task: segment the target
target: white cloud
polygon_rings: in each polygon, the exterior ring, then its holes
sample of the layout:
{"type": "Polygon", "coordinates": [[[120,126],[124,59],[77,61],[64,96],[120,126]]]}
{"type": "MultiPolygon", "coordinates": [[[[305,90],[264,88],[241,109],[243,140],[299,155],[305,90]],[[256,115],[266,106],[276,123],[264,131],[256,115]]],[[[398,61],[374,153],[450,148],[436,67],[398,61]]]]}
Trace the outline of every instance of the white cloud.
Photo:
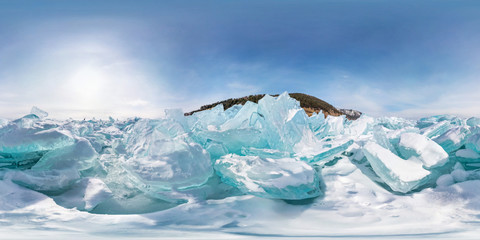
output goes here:
{"type": "Polygon", "coordinates": [[[443,94],[439,94],[436,98],[429,101],[424,101],[422,104],[415,108],[406,109],[398,113],[402,116],[416,118],[424,116],[444,114],[450,114],[465,117],[471,117],[473,116],[480,117],[480,96],[479,92],[480,86],[480,81],[474,78],[470,80],[463,80],[461,84],[453,84],[450,86],[444,86],[448,89],[443,94]]]}
{"type": "Polygon", "coordinates": [[[451,114],[465,117],[476,116],[480,116],[480,95],[478,92],[480,88],[480,82],[473,77],[468,77],[464,78],[460,81],[453,81],[441,84],[435,82],[438,75],[425,80],[418,81],[414,84],[407,85],[401,81],[394,81],[390,84],[382,84],[374,85],[372,81],[351,77],[347,79],[340,77],[331,82],[331,84],[321,86],[322,91],[317,91],[317,96],[326,100],[338,108],[352,108],[363,112],[371,116],[396,116],[410,118],[417,118],[434,115],[443,114],[451,114]]]}

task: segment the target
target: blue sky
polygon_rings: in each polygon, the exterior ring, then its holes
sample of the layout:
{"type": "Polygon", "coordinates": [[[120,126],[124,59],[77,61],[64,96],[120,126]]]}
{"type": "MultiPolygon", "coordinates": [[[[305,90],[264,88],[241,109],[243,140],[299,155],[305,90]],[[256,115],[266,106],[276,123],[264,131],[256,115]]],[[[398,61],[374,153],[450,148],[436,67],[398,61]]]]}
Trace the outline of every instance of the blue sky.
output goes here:
{"type": "Polygon", "coordinates": [[[130,116],[159,117],[165,108],[183,108],[186,112],[202,105],[227,98],[261,93],[302,92],[316,96],[340,108],[353,108],[374,116],[399,116],[411,118],[437,114],[455,114],[463,116],[480,116],[480,1],[220,1],[50,1],[0,0],[0,116],[10,118],[19,117],[35,105],[49,112],[52,117],[125,117],[130,116]]]}

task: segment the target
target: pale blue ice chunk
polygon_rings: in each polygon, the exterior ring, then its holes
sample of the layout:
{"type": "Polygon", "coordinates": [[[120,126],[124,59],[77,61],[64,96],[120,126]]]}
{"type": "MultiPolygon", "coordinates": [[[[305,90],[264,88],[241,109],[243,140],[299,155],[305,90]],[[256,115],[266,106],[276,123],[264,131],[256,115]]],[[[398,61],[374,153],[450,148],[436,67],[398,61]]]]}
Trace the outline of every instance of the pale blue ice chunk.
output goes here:
{"type": "Polygon", "coordinates": [[[362,114],[359,118],[353,121],[348,120],[346,125],[345,126],[344,133],[353,136],[360,136],[365,134],[371,131],[375,123],[375,119],[371,117],[364,114],[362,114]]]}
{"type": "Polygon", "coordinates": [[[283,158],[279,159],[263,158],[256,156],[241,156],[230,154],[218,159],[215,165],[216,173],[222,178],[222,181],[239,189],[246,194],[250,194],[265,198],[297,200],[316,197],[322,194],[319,185],[319,179],[316,172],[311,166],[304,162],[291,158],[283,158]]]}
{"type": "Polygon", "coordinates": [[[188,125],[183,112],[181,109],[166,109],[164,110],[165,114],[165,118],[170,119],[179,123],[185,130],[188,129],[188,125]]]}
{"type": "Polygon", "coordinates": [[[66,132],[61,131],[57,129],[51,129],[45,130],[37,128],[19,128],[13,124],[8,126],[0,130],[0,152],[11,153],[19,153],[52,150],[74,144],[74,139],[66,132]]]}
{"type": "Polygon", "coordinates": [[[254,112],[250,117],[249,122],[249,126],[254,128],[257,129],[263,129],[262,124],[264,125],[265,123],[263,115],[259,114],[258,112],[254,112]]]}
{"type": "Polygon", "coordinates": [[[455,116],[451,115],[435,115],[437,116],[432,116],[419,119],[417,122],[416,126],[421,129],[424,128],[431,126],[437,123],[443,122],[444,121],[454,125],[460,125],[464,122],[461,119],[455,116]]]}
{"type": "Polygon", "coordinates": [[[60,127],[60,129],[69,131],[72,135],[82,137],[87,137],[93,135],[95,131],[95,127],[93,123],[86,121],[68,121],[60,127]]]}
{"type": "Polygon", "coordinates": [[[424,169],[421,162],[404,160],[381,146],[373,142],[369,142],[364,146],[363,151],[374,172],[394,191],[404,193],[406,193],[416,189],[428,182],[430,173],[428,170],[424,169]]]}
{"type": "MultiPolygon", "coordinates": [[[[470,117],[472,118],[467,119],[466,124],[471,127],[480,127],[480,118],[474,117],[470,117]]],[[[1,123],[0,125],[1,127],[1,123]]]]}
{"type": "Polygon", "coordinates": [[[222,142],[218,142],[210,139],[206,142],[205,146],[205,150],[210,154],[211,161],[214,162],[219,158],[224,155],[225,155],[228,153],[228,149],[226,148],[222,142]]]}
{"type": "Polygon", "coordinates": [[[420,160],[425,168],[429,169],[443,166],[447,163],[449,159],[449,155],[442,147],[432,140],[423,135],[415,133],[403,133],[400,137],[398,148],[400,152],[404,159],[415,160],[420,160]]]}
{"type": "Polygon", "coordinates": [[[456,159],[461,162],[466,163],[479,163],[480,161],[480,153],[475,152],[474,150],[470,149],[466,148],[468,149],[460,149],[455,152],[456,159]]]}
{"type": "Polygon", "coordinates": [[[236,129],[252,127],[251,120],[252,114],[256,114],[258,109],[258,105],[252,102],[248,101],[243,105],[243,107],[237,111],[239,112],[220,126],[220,131],[224,131],[232,129],[236,129]]]}
{"type": "Polygon", "coordinates": [[[377,125],[380,125],[388,129],[392,130],[396,130],[415,126],[415,124],[413,121],[401,118],[395,117],[382,117],[376,119],[377,123],[377,125]]]}
{"type": "Polygon", "coordinates": [[[388,149],[390,151],[396,155],[398,155],[398,153],[394,146],[392,145],[385,132],[382,125],[378,125],[374,127],[373,132],[373,136],[375,140],[375,142],[384,148],[388,149]]]}
{"type": "Polygon", "coordinates": [[[282,158],[288,158],[292,156],[292,154],[291,153],[273,149],[260,149],[252,147],[242,147],[241,153],[244,155],[249,156],[258,156],[262,158],[275,158],[273,159],[282,158]]]}
{"type": "Polygon", "coordinates": [[[186,134],[179,134],[180,129],[175,128],[175,131],[167,127],[176,122],[164,121],[141,120],[135,124],[128,134],[126,145],[127,156],[123,164],[126,170],[131,174],[131,178],[140,189],[151,196],[169,201],[177,201],[167,192],[200,186],[206,182],[213,173],[212,165],[208,152],[198,144],[193,142],[186,134]]]}
{"type": "Polygon", "coordinates": [[[42,110],[35,106],[33,106],[30,113],[35,115],[39,117],[41,119],[48,117],[48,113],[47,112],[42,110]]]}
{"type": "Polygon", "coordinates": [[[317,114],[315,111],[308,119],[308,123],[310,128],[313,132],[317,132],[323,125],[325,123],[325,119],[324,115],[322,111],[321,111],[317,114]]]}
{"type": "Polygon", "coordinates": [[[433,138],[441,135],[448,131],[451,127],[451,126],[450,122],[445,120],[434,124],[428,127],[424,128],[421,129],[420,132],[422,134],[429,138],[433,138]]]}
{"type": "Polygon", "coordinates": [[[33,114],[30,114],[26,115],[21,118],[13,120],[9,126],[7,127],[17,126],[15,127],[22,128],[33,128],[34,126],[40,119],[37,115],[33,114]]]}
{"type": "MultiPolygon", "coordinates": [[[[114,198],[118,200],[122,203],[128,203],[132,204],[130,200],[128,200],[136,197],[140,195],[145,195],[145,193],[139,189],[138,181],[132,180],[132,175],[124,168],[123,163],[125,159],[125,153],[118,155],[114,153],[108,154],[101,154],[97,160],[98,164],[95,166],[99,169],[93,176],[96,177],[101,177],[101,179],[109,188],[114,196],[114,198]]],[[[135,208],[138,206],[131,206],[135,208]]],[[[85,175],[87,176],[91,176],[93,175],[85,175]]]]}
{"type": "Polygon", "coordinates": [[[450,120],[449,118],[450,124],[457,126],[462,126],[466,124],[466,120],[458,117],[456,116],[451,116],[450,120]]]}
{"type": "Polygon", "coordinates": [[[154,141],[157,139],[170,139],[182,135],[186,134],[184,129],[178,122],[167,119],[152,120],[148,119],[141,119],[127,129],[125,135],[125,142],[131,147],[143,147],[142,144],[146,144],[154,141]]]}
{"type": "Polygon", "coordinates": [[[468,128],[461,126],[459,127],[455,127],[449,130],[443,134],[435,138],[434,141],[436,142],[448,153],[455,151],[459,149],[464,145],[468,135],[470,134],[470,132],[468,128]]]}
{"type": "Polygon", "coordinates": [[[49,122],[38,122],[38,118],[36,116],[31,119],[36,119],[30,124],[24,125],[25,122],[20,121],[15,121],[0,129],[0,155],[4,157],[0,162],[3,162],[1,167],[14,168],[19,168],[24,169],[29,168],[39,160],[46,152],[64,147],[73,144],[74,140],[68,131],[60,130],[57,125],[49,122]]]}
{"type": "Polygon", "coordinates": [[[236,104],[225,110],[225,115],[227,119],[231,119],[237,115],[238,113],[243,107],[241,104],[236,104]]]}
{"type": "MultiPolygon", "coordinates": [[[[465,168],[468,170],[473,170],[478,171],[478,170],[480,167],[480,162],[473,162],[471,163],[464,163],[465,168]]],[[[480,177],[478,173],[479,172],[476,172],[477,174],[473,176],[475,177],[469,177],[472,179],[480,179],[480,177]]]]}
{"type": "Polygon", "coordinates": [[[345,115],[337,116],[333,116],[329,115],[325,120],[325,122],[323,126],[319,128],[319,130],[315,132],[316,136],[321,139],[322,138],[330,136],[336,136],[344,134],[344,132],[346,119],[345,115]]]}
{"type": "Polygon", "coordinates": [[[244,129],[233,129],[220,132],[221,131],[207,131],[197,132],[194,137],[195,141],[206,147],[206,144],[210,141],[221,142],[228,150],[228,152],[240,154],[242,147],[266,148],[269,146],[267,141],[261,131],[254,128],[246,128],[244,129]]]}
{"type": "Polygon", "coordinates": [[[203,129],[208,129],[210,125],[211,126],[217,128],[227,120],[227,117],[224,110],[223,104],[218,104],[218,105],[211,109],[198,112],[194,113],[193,116],[196,121],[192,127],[192,128],[203,129]]]}
{"type": "Polygon", "coordinates": [[[68,169],[72,168],[78,170],[84,170],[89,168],[93,166],[94,162],[98,155],[88,140],[80,138],[72,145],[57,149],[49,152],[42,156],[42,158],[31,168],[37,170],[59,170],[68,169]]]}
{"type": "Polygon", "coordinates": [[[8,153],[0,152],[0,168],[19,169],[27,169],[31,168],[34,164],[38,162],[38,161],[47,151],[37,151],[33,152],[13,153],[8,153]]]}
{"type": "Polygon", "coordinates": [[[0,118],[0,129],[3,128],[3,127],[8,125],[9,123],[10,122],[6,119],[0,118]]]}
{"type": "Polygon", "coordinates": [[[310,130],[308,126],[307,115],[304,110],[300,107],[300,103],[296,100],[289,97],[288,93],[285,92],[276,98],[271,96],[267,95],[258,102],[258,113],[262,119],[262,132],[267,140],[270,147],[274,149],[285,151],[291,151],[295,145],[297,143],[301,140],[305,132],[310,130]]]}
{"type": "Polygon", "coordinates": [[[345,142],[334,146],[329,145],[331,144],[325,144],[329,146],[322,146],[325,150],[315,155],[309,162],[313,163],[317,162],[331,158],[331,157],[341,153],[348,149],[354,142],[353,140],[349,140],[345,142]]]}
{"type": "Polygon", "coordinates": [[[425,117],[427,118],[422,118],[417,121],[416,123],[416,127],[421,129],[429,127],[438,122],[438,118],[436,117],[425,117]]]}
{"type": "Polygon", "coordinates": [[[474,150],[475,152],[480,153],[480,133],[478,133],[471,136],[466,140],[465,147],[468,149],[474,150]]]}

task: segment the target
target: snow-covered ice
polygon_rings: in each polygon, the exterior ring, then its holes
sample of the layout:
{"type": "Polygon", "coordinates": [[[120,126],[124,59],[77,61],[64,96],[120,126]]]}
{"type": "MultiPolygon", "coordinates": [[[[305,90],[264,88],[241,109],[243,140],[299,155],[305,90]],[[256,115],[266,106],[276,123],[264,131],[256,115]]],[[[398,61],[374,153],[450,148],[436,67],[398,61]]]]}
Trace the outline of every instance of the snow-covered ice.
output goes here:
{"type": "Polygon", "coordinates": [[[313,168],[305,162],[290,158],[262,158],[258,156],[240,156],[233,154],[222,156],[215,164],[215,169],[224,182],[237,188],[245,193],[267,198],[293,200],[313,198],[320,195],[319,181],[318,176],[313,168]]]}
{"type": "Polygon", "coordinates": [[[423,168],[421,162],[409,159],[405,160],[394,154],[388,150],[373,142],[369,142],[364,146],[363,151],[373,170],[392,190],[404,193],[411,191],[424,184],[430,172],[423,168]]]}
{"type": "Polygon", "coordinates": [[[307,116],[297,101],[284,94],[277,97],[266,96],[256,104],[251,102],[224,110],[222,105],[186,117],[181,110],[166,110],[164,118],[158,119],[59,120],[49,119],[46,112],[36,107],[26,116],[13,120],[0,120],[0,237],[9,239],[78,238],[100,239],[108,237],[147,238],[247,238],[251,237],[374,238],[476,238],[480,231],[480,119],[474,118],[464,119],[448,115],[426,117],[416,121],[393,117],[375,118],[365,115],[354,121],[348,120],[344,116],[324,118],[323,113],[307,116]]]}

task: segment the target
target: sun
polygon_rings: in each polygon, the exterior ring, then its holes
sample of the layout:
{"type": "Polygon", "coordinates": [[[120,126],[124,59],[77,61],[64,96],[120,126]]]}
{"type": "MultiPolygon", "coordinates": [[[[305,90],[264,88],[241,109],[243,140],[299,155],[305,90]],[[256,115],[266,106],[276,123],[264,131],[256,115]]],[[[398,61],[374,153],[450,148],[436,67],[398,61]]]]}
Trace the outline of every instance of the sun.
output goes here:
{"type": "Polygon", "coordinates": [[[102,98],[102,95],[105,91],[105,87],[108,86],[108,75],[103,72],[100,67],[90,66],[85,66],[80,68],[73,73],[71,78],[67,82],[67,87],[72,98],[83,107],[90,107],[96,103],[102,98]]]}

